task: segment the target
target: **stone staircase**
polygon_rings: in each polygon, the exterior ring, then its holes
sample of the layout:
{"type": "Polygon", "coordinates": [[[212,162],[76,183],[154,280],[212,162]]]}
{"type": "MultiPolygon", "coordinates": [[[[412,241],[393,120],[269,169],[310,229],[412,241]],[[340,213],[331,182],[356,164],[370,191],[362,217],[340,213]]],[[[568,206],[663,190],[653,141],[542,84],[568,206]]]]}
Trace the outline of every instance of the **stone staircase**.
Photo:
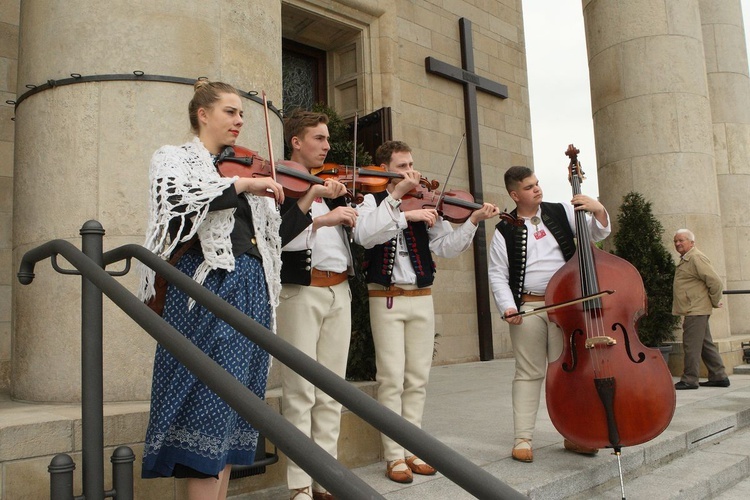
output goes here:
{"type": "MultiPolygon", "coordinates": [[[[49,498],[50,494],[48,467],[53,457],[59,453],[69,453],[75,462],[74,479],[75,494],[80,496],[82,463],[81,457],[82,433],[81,409],[79,404],[28,403],[12,400],[7,392],[0,391],[0,500],[33,500],[49,498]]],[[[148,420],[149,402],[105,402],[104,409],[104,489],[111,487],[111,469],[110,458],[116,446],[129,445],[136,455],[134,466],[134,497],[138,500],[176,500],[185,498],[184,481],[176,481],[170,478],[142,480],[140,474],[144,437],[148,420]]],[[[342,418],[341,448],[340,459],[347,467],[357,467],[380,459],[379,435],[370,426],[349,411],[344,411],[342,418]]],[[[268,466],[264,474],[245,477],[230,481],[229,495],[238,495],[250,491],[264,490],[284,483],[285,457],[280,453],[279,463],[268,466]]],[[[279,412],[281,389],[267,390],[266,403],[279,412]]],[[[356,386],[366,394],[375,397],[376,382],[356,382],[356,386]]],[[[267,451],[274,452],[273,444],[267,442],[267,451]]]]}
{"type": "MultiPolygon", "coordinates": [[[[626,494],[631,498],[739,500],[750,498],[750,415],[747,410],[741,410],[737,420],[737,425],[723,429],[716,429],[717,425],[708,425],[703,429],[695,429],[689,436],[692,441],[684,453],[675,453],[663,461],[645,465],[632,471],[627,477],[626,494]],[[700,438],[701,431],[709,434],[700,438]]],[[[605,484],[569,498],[599,500],[618,498],[621,493],[619,484],[615,487],[605,484]]],[[[734,375],[750,374],[750,365],[741,365],[734,368],[734,375]]]]}
{"type": "MultiPolygon", "coordinates": [[[[534,463],[522,464],[511,459],[512,427],[510,404],[510,383],[513,367],[512,359],[433,368],[423,427],[481,467],[533,499],[622,499],[616,456],[604,449],[595,458],[575,455],[563,449],[561,437],[547,417],[546,407],[540,408],[534,442],[534,463]]],[[[665,432],[650,442],[622,450],[621,459],[626,499],[700,499],[737,500],[750,498],[750,364],[734,368],[731,388],[703,388],[693,391],[679,391],[674,418],[665,432]]],[[[432,477],[416,477],[411,485],[400,485],[385,479],[383,462],[355,468],[354,472],[389,500],[422,499],[464,500],[473,497],[439,474],[432,477]]],[[[288,498],[286,490],[282,485],[238,496],[232,500],[282,500],[288,498]]]]}
{"type": "MultiPolygon", "coordinates": [[[[698,446],[661,463],[646,464],[627,475],[625,490],[628,498],[690,499],[735,500],[750,498],[750,428],[746,428],[733,432],[722,433],[720,437],[708,438],[698,446]]],[[[619,484],[615,486],[606,485],[575,495],[570,499],[584,499],[599,500],[620,498],[621,492],[619,484]]]]}
{"type": "MultiPolygon", "coordinates": [[[[562,439],[548,418],[544,403],[540,409],[534,441],[534,464],[522,464],[511,459],[512,419],[509,395],[514,363],[509,359],[433,367],[423,428],[484,469],[533,499],[621,499],[616,458],[606,449],[593,458],[575,455],[562,449],[562,439]]],[[[651,442],[623,449],[621,458],[627,499],[673,498],[734,500],[750,498],[750,365],[735,367],[729,388],[702,388],[692,391],[678,391],[675,415],[667,430],[651,442]]],[[[53,453],[70,452],[79,465],[75,472],[76,494],[80,494],[80,408],[76,405],[52,405],[20,403],[0,394],[0,500],[49,498],[48,466],[53,453]]],[[[400,485],[385,479],[376,431],[347,411],[344,416],[340,459],[387,499],[435,499],[458,500],[474,498],[441,475],[416,478],[411,485],[400,485]]],[[[105,467],[108,477],[109,457],[115,445],[130,444],[139,458],[149,405],[137,403],[107,403],[105,410],[105,467]]],[[[231,481],[229,494],[233,500],[285,500],[288,496],[284,483],[284,456],[280,453],[280,463],[269,466],[265,474],[231,481]]],[[[170,480],[135,481],[136,498],[141,500],[183,498],[181,486],[170,480]]],[[[278,408],[278,391],[269,391],[268,404],[278,408]]],[[[374,383],[362,383],[361,390],[374,396],[374,383]]]]}

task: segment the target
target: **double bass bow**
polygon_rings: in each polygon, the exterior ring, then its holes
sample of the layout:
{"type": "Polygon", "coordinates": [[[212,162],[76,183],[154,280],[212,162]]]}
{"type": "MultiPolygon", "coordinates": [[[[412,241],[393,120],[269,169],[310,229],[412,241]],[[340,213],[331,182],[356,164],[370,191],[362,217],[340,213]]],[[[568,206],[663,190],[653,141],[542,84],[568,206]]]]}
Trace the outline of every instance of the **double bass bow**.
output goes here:
{"type": "MultiPolygon", "coordinates": [[[[674,413],[676,398],[671,374],[660,352],[656,349],[645,347],[637,336],[637,320],[647,312],[647,300],[641,276],[634,266],[625,260],[595,247],[591,240],[585,212],[581,210],[575,214],[577,246],[574,256],[554,274],[546,288],[545,303],[547,307],[584,297],[593,298],[573,303],[570,307],[550,308],[548,316],[563,332],[563,351],[558,359],[549,363],[546,381],[546,401],[552,423],[564,437],[582,446],[592,448],[613,448],[620,466],[620,448],[641,444],[654,438],[668,427],[674,413]],[[602,294],[606,289],[616,292],[602,294]]],[[[570,158],[569,175],[574,195],[579,194],[583,173],[577,157],[579,151],[571,144],[565,154],[570,158]]]]}

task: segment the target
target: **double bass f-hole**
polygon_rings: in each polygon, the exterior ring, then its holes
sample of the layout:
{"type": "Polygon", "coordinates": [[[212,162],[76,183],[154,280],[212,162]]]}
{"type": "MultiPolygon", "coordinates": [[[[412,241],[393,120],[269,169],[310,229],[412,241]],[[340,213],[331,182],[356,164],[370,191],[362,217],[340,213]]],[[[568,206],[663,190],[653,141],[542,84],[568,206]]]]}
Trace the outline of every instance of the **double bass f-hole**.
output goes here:
{"type": "Polygon", "coordinates": [[[627,334],[625,326],[618,322],[617,322],[612,325],[612,330],[614,331],[619,327],[622,331],[625,347],[626,352],[630,360],[634,363],[643,363],[646,359],[646,354],[642,351],[638,352],[636,360],[633,356],[633,352],[631,346],[630,338],[627,334]]]}

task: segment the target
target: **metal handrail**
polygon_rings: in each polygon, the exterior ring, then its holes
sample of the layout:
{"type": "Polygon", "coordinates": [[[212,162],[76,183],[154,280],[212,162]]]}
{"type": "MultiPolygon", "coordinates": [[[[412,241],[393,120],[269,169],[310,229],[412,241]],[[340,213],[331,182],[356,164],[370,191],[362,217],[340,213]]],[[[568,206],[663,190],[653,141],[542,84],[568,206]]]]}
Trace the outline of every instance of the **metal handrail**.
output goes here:
{"type": "Polygon", "coordinates": [[[153,269],[196,301],[268,352],[275,358],[328,394],[377,429],[424,459],[452,481],[477,498],[488,499],[527,498],[410,422],[380,404],[337,375],[277,336],[142,246],[132,244],[122,246],[104,253],[101,266],[65,240],[54,240],[26,252],[22,260],[18,277],[22,284],[32,283],[35,262],[60,254],[158,342],[296,463],[336,496],[349,499],[382,498],[377,492],[342,465],[267,405],[138,299],[103,269],[108,265],[125,259],[128,270],[131,257],[153,269]]]}
{"type": "MultiPolygon", "coordinates": [[[[13,105],[15,110],[26,99],[38,93],[59,87],[75,84],[94,82],[129,81],[172,83],[194,86],[196,78],[187,78],[168,75],[157,75],[147,74],[140,70],[136,70],[131,73],[119,74],[83,75],[76,73],[71,73],[70,78],[54,79],[49,79],[44,83],[39,85],[29,84],[26,85],[27,91],[14,100],[6,100],[6,103],[13,105]]],[[[251,100],[259,104],[264,104],[263,100],[258,96],[258,91],[244,91],[238,88],[238,91],[241,97],[251,100]]],[[[274,106],[271,101],[267,101],[268,109],[282,119],[282,114],[280,110],[274,106]]]]}

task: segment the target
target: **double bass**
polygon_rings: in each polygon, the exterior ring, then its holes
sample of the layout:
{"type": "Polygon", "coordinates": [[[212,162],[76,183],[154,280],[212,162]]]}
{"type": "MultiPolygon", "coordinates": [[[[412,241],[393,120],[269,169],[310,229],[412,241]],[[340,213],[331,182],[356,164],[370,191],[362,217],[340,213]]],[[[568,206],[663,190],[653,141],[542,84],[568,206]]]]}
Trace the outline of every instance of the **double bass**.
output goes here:
{"type": "MultiPolygon", "coordinates": [[[[584,211],[576,211],[577,248],[574,255],[551,279],[546,289],[545,305],[552,309],[554,305],[569,301],[576,304],[550,310],[548,318],[562,329],[564,339],[563,352],[559,358],[548,365],[546,384],[546,401],[551,420],[558,431],[566,438],[580,445],[591,448],[613,448],[619,462],[620,448],[648,442],[667,428],[674,413],[676,398],[672,377],[660,351],[641,344],[636,331],[638,319],[647,312],[647,300],[641,276],[634,266],[623,259],[595,247],[589,233],[584,211]],[[581,301],[581,297],[595,297],[581,301]],[[609,289],[613,293],[601,293],[609,289]]],[[[571,144],[565,154],[570,157],[569,173],[574,195],[579,194],[583,175],[577,156],[580,151],[571,144]]]]}

